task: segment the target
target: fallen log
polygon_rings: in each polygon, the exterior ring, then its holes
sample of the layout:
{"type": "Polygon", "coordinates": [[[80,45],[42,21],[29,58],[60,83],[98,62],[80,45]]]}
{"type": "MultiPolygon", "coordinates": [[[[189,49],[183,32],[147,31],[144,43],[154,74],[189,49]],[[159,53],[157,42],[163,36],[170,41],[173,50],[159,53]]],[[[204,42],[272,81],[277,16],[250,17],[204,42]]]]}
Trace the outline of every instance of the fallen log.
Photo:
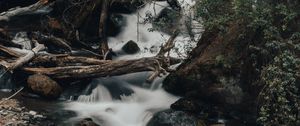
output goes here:
{"type": "Polygon", "coordinates": [[[100,51],[102,55],[106,54],[109,50],[109,48],[107,40],[107,28],[108,12],[109,7],[110,3],[109,5],[109,0],[103,0],[102,4],[102,8],[100,17],[99,26],[99,37],[101,38],[100,43],[100,51]]]}
{"type": "Polygon", "coordinates": [[[5,53],[13,57],[21,57],[22,55],[22,54],[15,51],[11,49],[4,46],[0,45],[0,51],[5,53]]]}
{"type": "Polygon", "coordinates": [[[9,63],[3,60],[4,61],[0,61],[0,64],[4,66],[4,68],[5,66],[7,70],[11,71],[21,66],[22,66],[30,61],[36,54],[37,53],[42,50],[45,49],[45,46],[41,44],[40,45],[37,41],[36,43],[35,41],[36,47],[31,50],[33,51],[28,52],[25,56],[18,58],[15,62],[9,63]]]}
{"type": "Polygon", "coordinates": [[[44,68],[40,68],[24,67],[23,70],[28,73],[33,74],[41,74],[46,75],[50,77],[59,79],[66,78],[83,78],[100,77],[113,76],[131,73],[146,71],[154,71],[154,73],[149,77],[148,82],[153,80],[162,73],[165,74],[169,66],[173,64],[170,63],[178,63],[174,58],[166,57],[163,55],[172,49],[170,48],[174,46],[173,42],[179,33],[176,31],[162,48],[158,54],[154,57],[143,58],[134,60],[121,60],[117,61],[105,60],[90,59],[81,57],[76,57],[66,56],[58,57],[55,59],[48,56],[40,57],[40,60],[46,59],[51,60],[57,63],[57,64],[69,62],[78,62],[95,64],[97,65],[79,66],[66,66],[58,67],[44,68]]]}
{"type": "Polygon", "coordinates": [[[79,78],[96,77],[100,77],[113,76],[131,73],[146,71],[154,71],[156,70],[156,66],[158,66],[164,62],[162,60],[155,57],[152,57],[148,58],[143,58],[135,60],[131,60],[123,61],[122,60],[118,61],[103,61],[100,65],[78,66],[54,67],[52,68],[31,68],[27,67],[23,68],[23,70],[29,73],[34,74],[41,74],[49,76],[55,78],[79,78]]]}
{"type": "Polygon", "coordinates": [[[48,36],[37,33],[35,33],[33,34],[35,39],[43,44],[49,48],[49,47],[53,46],[60,49],[64,50],[64,52],[71,52],[72,48],[70,45],[70,43],[65,40],[64,39],[53,36],[48,36]]]}
{"type": "Polygon", "coordinates": [[[73,56],[66,54],[60,54],[56,55],[48,54],[43,54],[36,56],[31,62],[31,64],[55,64],[57,66],[68,66],[68,64],[72,64],[89,65],[98,65],[104,63],[108,62],[107,61],[101,60],[94,58],[92,58],[84,56],[73,56]]]}
{"type": "Polygon", "coordinates": [[[12,17],[16,16],[17,15],[22,15],[26,14],[33,13],[37,10],[47,6],[49,5],[48,0],[41,0],[36,3],[26,7],[16,8],[10,10],[6,12],[1,13],[0,16],[0,21],[7,21],[12,17]]]}

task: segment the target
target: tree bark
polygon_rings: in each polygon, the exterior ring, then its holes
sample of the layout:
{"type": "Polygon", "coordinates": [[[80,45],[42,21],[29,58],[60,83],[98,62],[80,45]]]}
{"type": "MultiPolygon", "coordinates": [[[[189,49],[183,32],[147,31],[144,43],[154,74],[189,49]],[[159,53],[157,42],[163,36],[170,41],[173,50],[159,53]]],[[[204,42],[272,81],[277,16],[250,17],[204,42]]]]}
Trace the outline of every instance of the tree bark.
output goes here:
{"type": "Polygon", "coordinates": [[[51,61],[59,65],[62,65],[62,67],[42,68],[34,68],[26,67],[22,69],[28,73],[35,74],[43,74],[55,78],[76,78],[97,77],[114,76],[119,75],[138,72],[147,71],[154,71],[153,75],[149,77],[148,81],[151,81],[160,74],[166,72],[165,69],[168,69],[169,66],[173,64],[170,63],[178,63],[176,58],[168,58],[163,55],[171,50],[174,44],[173,43],[179,32],[175,32],[161,49],[159,53],[154,57],[144,58],[133,60],[121,60],[117,61],[105,60],[99,60],[91,58],[78,57],[66,56],[58,56],[54,58],[50,56],[41,56],[36,58],[33,62],[46,61],[51,61]],[[87,66],[66,66],[60,63],[76,63],[91,64],[87,66]]]}
{"type": "Polygon", "coordinates": [[[35,54],[44,49],[45,49],[45,46],[41,44],[38,44],[36,41],[36,47],[32,49],[33,50],[24,56],[19,58],[14,62],[12,63],[8,63],[5,61],[1,61],[0,64],[6,67],[8,71],[9,70],[13,70],[17,68],[22,66],[30,61],[35,55],[35,54]]]}
{"type": "Polygon", "coordinates": [[[16,57],[21,57],[22,55],[22,54],[15,51],[11,49],[4,46],[0,45],[0,51],[1,51],[11,56],[16,57]]]}
{"type": "Polygon", "coordinates": [[[23,70],[29,73],[34,74],[42,74],[55,78],[78,78],[97,77],[114,76],[119,75],[138,72],[147,71],[154,71],[158,65],[163,63],[161,59],[154,57],[150,57],[152,58],[144,58],[135,60],[121,61],[104,61],[97,65],[81,66],[68,66],[64,67],[44,68],[31,68],[27,67],[23,68],[23,70]]]}
{"type": "Polygon", "coordinates": [[[100,46],[101,54],[103,54],[103,55],[107,53],[109,49],[109,47],[107,41],[107,24],[108,14],[109,4],[109,0],[103,0],[102,4],[102,8],[100,17],[99,28],[99,36],[101,40],[100,41],[100,46]]]}

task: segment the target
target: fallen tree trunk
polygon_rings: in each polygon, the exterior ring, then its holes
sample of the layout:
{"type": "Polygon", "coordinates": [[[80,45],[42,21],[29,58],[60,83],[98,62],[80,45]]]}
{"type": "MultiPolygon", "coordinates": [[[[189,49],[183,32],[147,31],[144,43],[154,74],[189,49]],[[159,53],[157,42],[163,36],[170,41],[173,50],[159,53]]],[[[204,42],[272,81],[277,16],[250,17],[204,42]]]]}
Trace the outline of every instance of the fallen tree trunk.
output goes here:
{"type": "Polygon", "coordinates": [[[109,47],[107,41],[107,26],[108,14],[109,4],[109,0],[103,0],[102,4],[102,8],[100,17],[99,26],[99,37],[101,38],[100,45],[100,47],[99,45],[101,51],[100,51],[103,55],[107,53],[109,49],[109,47]]]}
{"type": "Polygon", "coordinates": [[[45,55],[39,55],[33,59],[31,63],[34,64],[50,64],[48,63],[55,64],[57,66],[67,66],[68,64],[72,64],[89,65],[97,65],[108,62],[106,61],[97,59],[84,56],[73,56],[65,54],[57,55],[51,55],[47,54],[45,55]]]}
{"type": "Polygon", "coordinates": [[[34,74],[42,74],[55,78],[79,78],[94,77],[98,77],[113,76],[131,73],[146,71],[155,71],[157,66],[164,63],[162,60],[155,57],[151,57],[149,58],[144,58],[135,60],[119,61],[102,61],[101,64],[97,65],[83,66],[68,66],[64,67],[44,68],[31,68],[27,67],[23,68],[23,70],[29,73],[34,74]]]}
{"type": "Polygon", "coordinates": [[[15,62],[11,63],[7,63],[6,61],[1,61],[0,64],[6,67],[8,71],[9,69],[10,71],[15,69],[21,66],[22,66],[30,61],[35,55],[35,54],[44,49],[45,49],[45,46],[41,44],[38,44],[36,41],[36,47],[32,49],[33,50],[29,52],[29,53],[22,57],[18,58],[15,62]]]}
{"type": "Polygon", "coordinates": [[[16,8],[12,10],[5,12],[1,13],[0,16],[0,21],[7,21],[12,17],[16,16],[17,15],[21,15],[26,14],[33,13],[37,10],[47,6],[49,4],[48,1],[49,0],[41,0],[36,3],[32,5],[25,7],[20,8],[16,8]]]}
{"type": "Polygon", "coordinates": [[[16,57],[21,57],[22,55],[22,54],[15,51],[11,49],[4,46],[0,45],[0,51],[1,51],[11,56],[16,57]]]}
{"type": "Polygon", "coordinates": [[[23,70],[31,74],[43,74],[55,78],[59,79],[64,78],[77,78],[98,77],[113,76],[131,73],[146,71],[154,71],[153,75],[149,77],[148,81],[151,81],[161,73],[165,73],[169,66],[173,64],[170,63],[178,63],[176,59],[164,56],[164,54],[171,50],[174,44],[173,43],[178,34],[177,30],[169,39],[159,52],[155,57],[144,58],[133,60],[121,60],[117,61],[105,60],[99,60],[91,58],[78,57],[66,56],[57,57],[56,59],[48,56],[38,57],[37,62],[47,59],[49,61],[51,60],[58,64],[69,62],[82,63],[86,63],[95,64],[97,65],[79,66],[66,66],[60,67],[42,68],[38,68],[24,67],[23,70]]]}

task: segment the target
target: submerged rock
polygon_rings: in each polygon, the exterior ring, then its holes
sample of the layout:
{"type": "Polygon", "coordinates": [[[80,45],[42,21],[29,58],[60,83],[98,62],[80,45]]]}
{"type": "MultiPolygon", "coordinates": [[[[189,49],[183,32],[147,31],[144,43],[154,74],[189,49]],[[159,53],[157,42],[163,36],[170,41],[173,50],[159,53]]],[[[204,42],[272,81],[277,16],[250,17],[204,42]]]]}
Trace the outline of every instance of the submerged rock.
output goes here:
{"type": "Polygon", "coordinates": [[[85,119],[84,119],[81,121],[80,122],[78,125],[79,126],[100,126],[95,123],[95,121],[94,123],[92,119],[88,118],[87,118],[85,119]]]}
{"type": "Polygon", "coordinates": [[[59,97],[62,92],[62,88],[61,87],[58,83],[47,76],[39,74],[35,74],[35,75],[30,76],[27,81],[28,85],[28,87],[32,89],[33,91],[34,92],[40,95],[50,98],[55,98],[59,97]]]}
{"type": "Polygon", "coordinates": [[[202,125],[198,119],[194,116],[190,114],[188,114],[182,111],[168,110],[164,110],[166,111],[163,111],[156,113],[153,117],[149,122],[147,125],[148,126],[202,126],[202,125]]]}
{"type": "Polygon", "coordinates": [[[182,98],[180,99],[171,105],[171,108],[175,110],[187,111],[188,112],[197,113],[201,111],[202,107],[201,107],[202,105],[196,101],[192,99],[184,98],[182,98]]]}
{"type": "Polygon", "coordinates": [[[126,53],[130,54],[134,54],[140,51],[140,49],[137,43],[132,40],[128,41],[122,48],[122,50],[126,53]]]}

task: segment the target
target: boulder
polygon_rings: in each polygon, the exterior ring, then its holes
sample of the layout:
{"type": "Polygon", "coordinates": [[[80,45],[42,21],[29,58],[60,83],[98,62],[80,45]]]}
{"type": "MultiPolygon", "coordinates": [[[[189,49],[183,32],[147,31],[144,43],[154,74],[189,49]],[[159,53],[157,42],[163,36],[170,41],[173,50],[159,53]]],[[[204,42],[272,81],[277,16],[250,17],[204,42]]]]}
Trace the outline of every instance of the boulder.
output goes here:
{"type": "Polygon", "coordinates": [[[186,113],[182,111],[168,110],[164,110],[166,111],[162,111],[155,114],[152,119],[151,119],[147,125],[148,126],[203,126],[200,120],[199,120],[194,116],[190,114],[186,113]]]}
{"type": "Polygon", "coordinates": [[[126,53],[130,54],[134,54],[140,51],[140,49],[137,43],[132,40],[128,41],[122,48],[122,50],[126,53]]]}
{"type": "Polygon", "coordinates": [[[201,104],[199,103],[195,100],[187,98],[182,98],[180,99],[171,105],[171,108],[175,110],[185,111],[187,112],[198,113],[202,110],[200,109],[203,109],[201,104]]]}
{"type": "Polygon", "coordinates": [[[50,98],[55,98],[59,97],[62,92],[62,88],[61,87],[58,83],[47,76],[39,74],[37,74],[29,76],[27,80],[28,86],[34,92],[42,96],[44,96],[50,98]]]}
{"type": "Polygon", "coordinates": [[[87,118],[85,119],[84,119],[81,121],[80,122],[78,125],[79,126],[100,126],[95,123],[95,121],[94,123],[92,119],[88,118],[87,118]]]}

